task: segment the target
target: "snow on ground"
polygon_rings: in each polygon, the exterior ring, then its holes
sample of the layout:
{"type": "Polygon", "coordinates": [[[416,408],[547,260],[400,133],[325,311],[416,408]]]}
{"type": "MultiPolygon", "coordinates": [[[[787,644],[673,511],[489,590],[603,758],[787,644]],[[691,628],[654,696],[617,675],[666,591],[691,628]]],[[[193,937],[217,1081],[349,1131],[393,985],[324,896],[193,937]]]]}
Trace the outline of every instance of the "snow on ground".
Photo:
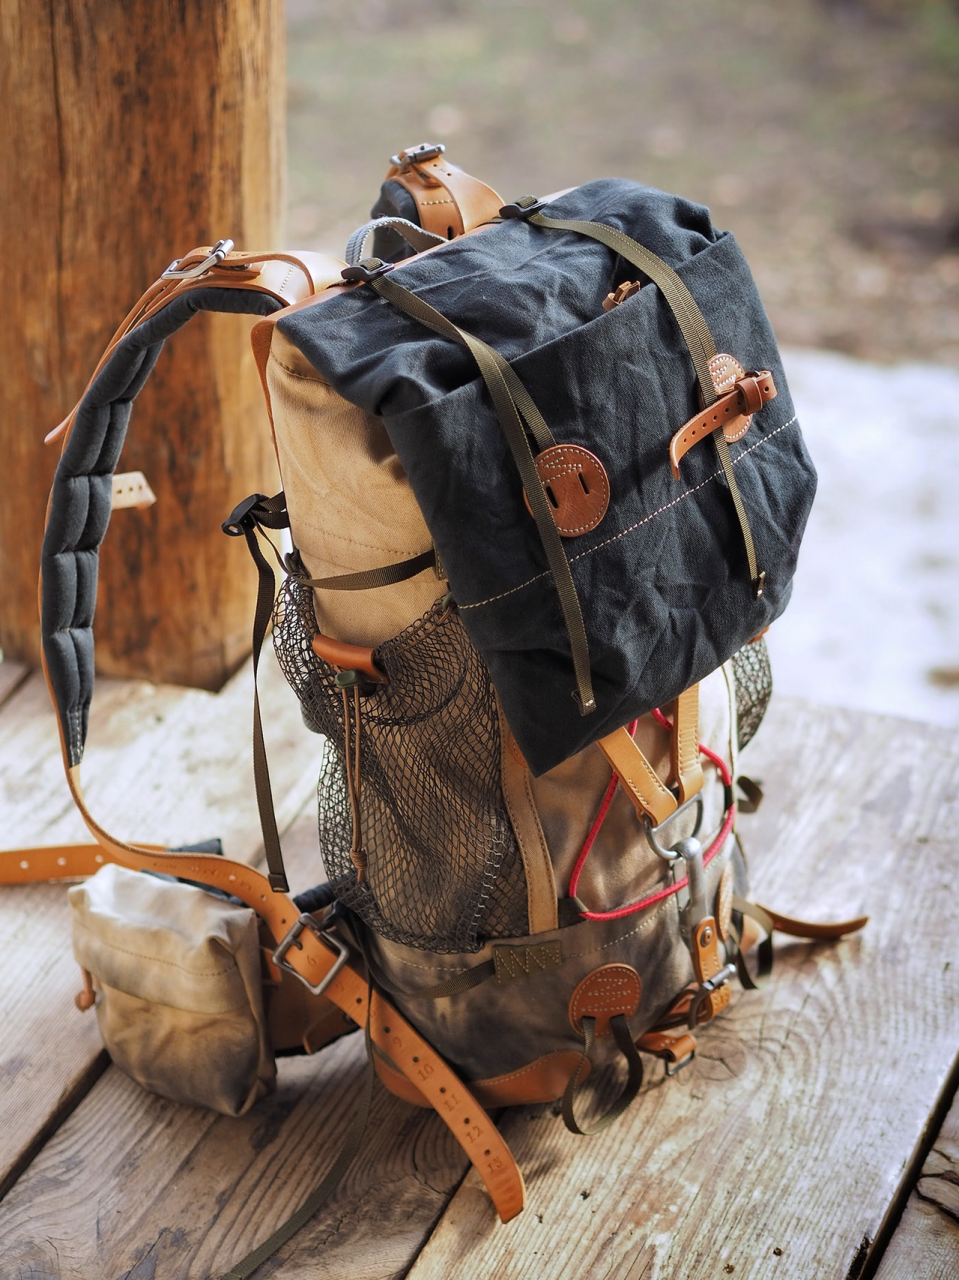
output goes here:
{"type": "Polygon", "coordinates": [[[824,352],[791,350],[784,353],[785,369],[806,442],[819,472],[819,489],[802,548],[791,604],[768,635],[776,690],[825,702],[911,717],[959,728],[959,371],[923,364],[883,367],[824,352]]]}

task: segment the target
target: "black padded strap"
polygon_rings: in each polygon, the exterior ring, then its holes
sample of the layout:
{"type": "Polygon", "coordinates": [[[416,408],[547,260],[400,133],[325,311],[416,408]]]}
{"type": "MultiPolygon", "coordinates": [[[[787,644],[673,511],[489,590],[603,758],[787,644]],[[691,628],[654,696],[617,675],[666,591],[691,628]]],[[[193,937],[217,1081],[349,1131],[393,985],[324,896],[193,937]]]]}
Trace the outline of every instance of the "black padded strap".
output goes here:
{"type": "Polygon", "coordinates": [[[71,767],[80,764],[85,743],[94,678],[93,620],[96,601],[99,549],[110,519],[113,476],[125,439],[133,401],[145,383],[166,340],[200,311],[266,315],[285,305],[277,298],[262,292],[210,287],[179,294],[162,310],[120,341],[82,399],[54,478],[41,558],[41,635],[45,662],[71,767]]]}

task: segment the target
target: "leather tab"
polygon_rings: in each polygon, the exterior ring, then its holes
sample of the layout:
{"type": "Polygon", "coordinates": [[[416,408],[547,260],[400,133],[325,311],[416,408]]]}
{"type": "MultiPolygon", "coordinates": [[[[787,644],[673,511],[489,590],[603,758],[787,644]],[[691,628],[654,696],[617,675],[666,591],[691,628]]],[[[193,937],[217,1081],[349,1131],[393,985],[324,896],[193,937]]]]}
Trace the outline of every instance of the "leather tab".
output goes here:
{"type": "Polygon", "coordinates": [[[642,984],[639,974],[631,966],[620,963],[611,963],[593,970],[575,988],[569,1004],[569,1019],[574,1030],[582,1035],[582,1017],[595,1017],[595,1037],[600,1038],[611,1034],[610,1019],[618,1014],[624,1015],[627,1020],[635,1014],[639,1006],[642,993],[642,984]]]}
{"type": "Polygon", "coordinates": [[[701,791],[703,786],[703,773],[699,750],[699,687],[698,683],[685,690],[675,701],[673,714],[673,731],[670,737],[671,778],[677,784],[679,804],[683,804],[701,791]]]}
{"type": "Polygon", "coordinates": [[[814,923],[785,916],[766,908],[762,908],[771,920],[775,929],[789,936],[813,940],[835,940],[860,930],[868,923],[869,916],[858,917],[843,922],[823,923],[814,923]]]}
{"type": "Polygon", "coordinates": [[[624,726],[596,741],[627,791],[641,821],[648,816],[655,827],[660,825],[677,809],[677,800],[662,782],[624,726]]]}
{"type": "Polygon", "coordinates": [[[662,1059],[671,1064],[688,1061],[696,1052],[696,1041],[692,1035],[687,1032],[652,1030],[642,1035],[636,1043],[640,1050],[662,1059]]]}
{"type": "Polygon", "coordinates": [[[683,456],[697,443],[721,428],[727,442],[732,443],[742,438],[749,430],[754,414],[778,394],[771,374],[767,371],[749,374],[730,356],[722,354],[709,363],[717,394],[723,388],[723,392],[716,401],[689,420],[673,437],[668,448],[673,478],[680,479],[679,464],[683,456]]]}
{"type": "MultiPolygon", "coordinates": [[[[698,982],[702,984],[716,976],[724,966],[719,949],[719,930],[713,917],[704,917],[696,927],[693,940],[692,954],[694,969],[698,982]]],[[[714,1017],[728,1005],[731,993],[728,982],[708,994],[700,1007],[697,1021],[701,1023],[714,1017]]]]}
{"type": "Polygon", "coordinates": [[[416,203],[421,227],[446,239],[457,237],[498,216],[503,200],[493,189],[447,161],[442,154],[435,154],[421,161],[416,161],[415,148],[400,155],[401,165],[391,165],[386,178],[398,182],[410,193],[416,203]]]}
{"type": "Polygon", "coordinates": [[[325,662],[342,670],[356,670],[367,676],[370,681],[381,684],[388,683],[388,679],[376,666],[373,660],[373,649],[354,645],[317,633],[310,644],[315,654],[325,662]]]}
{"type": "MultiPolygon", "coordinates": [[[[575,537],[595,529],[605,516],[609,504],[610,488],[606,471],[599,459],[586,449],[571,445],[557,445],[546,449],[536,456],[534,462],[547,497],[554,522],[562,537],[575,537]]],[[[532,513],[528,497],[523,493],[527,508],[532,513]]]]}

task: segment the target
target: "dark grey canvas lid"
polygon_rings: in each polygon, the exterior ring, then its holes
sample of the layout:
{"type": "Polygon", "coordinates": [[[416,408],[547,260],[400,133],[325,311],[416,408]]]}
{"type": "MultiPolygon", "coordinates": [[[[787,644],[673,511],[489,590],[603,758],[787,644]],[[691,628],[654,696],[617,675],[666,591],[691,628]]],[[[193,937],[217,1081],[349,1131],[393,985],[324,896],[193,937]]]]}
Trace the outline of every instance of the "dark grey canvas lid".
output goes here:
{"type": "Polygon", "coordinates": [[[364,286],[285,316],[278,325],[341,395],[383,418],[442,558],[467,630],[489,667],[512,731],[536,774],[649,709],[665,703],[716,667],[780,614],[788,600],[799,544],[815,488],[815,474],[801,439],[770,326],[746,263],[732,236],[713,229],[706,208],[624,180],[603,180],[569,192],[545,208],[550,217],[598,221],[622,230],[674,267],[705,315],[719,351],[731,353],[746,369],[770,369],[779,391],[731,453],[766,579],[763,598],[754,599],[731,497],[712,442],[703,442],[683,458],[681,480],[672,478],[667,451],[670,438],[700,407],[692,361],[661,290],[649,282],[623,304],[604,313],[605,295],[638,272],[609,249],[582,236],[508,220],[400,265],[391,276],[459,325],[489,343],[511,362],[560,443],[582,445],[600,457],[610,478],[610,509],[596,530],[563,542],[585,617],[597,711],[582,717],[574,700],[571,653],[552,577],[509,449],[474,360],[466,349],[424,327],[364,286]]]}

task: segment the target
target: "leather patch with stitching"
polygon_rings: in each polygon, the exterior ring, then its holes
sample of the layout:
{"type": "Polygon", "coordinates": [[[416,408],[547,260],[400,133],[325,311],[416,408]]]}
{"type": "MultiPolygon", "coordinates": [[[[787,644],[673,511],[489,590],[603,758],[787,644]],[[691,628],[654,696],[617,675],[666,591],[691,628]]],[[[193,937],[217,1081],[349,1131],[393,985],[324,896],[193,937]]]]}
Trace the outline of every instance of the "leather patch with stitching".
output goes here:
{"type": "Polygon", "coordinates": [[[642,982],[638,973],[631,966],[620,963],[611,963],[595,969],[578,984],[574,991],[569,1004],[569,1014],[571,1025],[576,1032],[581,1034],[583,1016],[590,1016],[596,1018],[595,1037],[610,1035],[609,1019],[616,1014],[624,1014],[628,1020],[634,1015],[639,1006],[642,993],[642,982]]]}
{"type": "MultiPolygon", "coordinates": [[[[535,465],[546,494],[557,531],[564,537],[574,537],[595,529],[605,516],[609,504],[610,488],[605,468],[598,458],[586,449],[572,445],[556,445],[541,452],[535,459],[535,465]]],[[[531,510],[528,497],[524,494],[527,508],[531,510]]]]}

